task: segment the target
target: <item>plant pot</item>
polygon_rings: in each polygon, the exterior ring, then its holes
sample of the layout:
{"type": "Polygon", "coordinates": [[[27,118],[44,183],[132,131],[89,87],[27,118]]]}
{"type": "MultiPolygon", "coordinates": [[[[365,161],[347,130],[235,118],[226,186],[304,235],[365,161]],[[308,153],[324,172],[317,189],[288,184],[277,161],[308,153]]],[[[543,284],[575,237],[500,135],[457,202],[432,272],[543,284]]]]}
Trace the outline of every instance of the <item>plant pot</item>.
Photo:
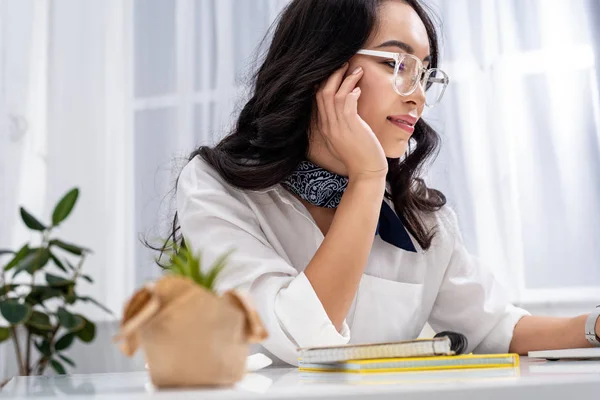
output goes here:
{"type": "Polygon", "coordinates": [[[246,297],[236,291],[230,291],[219,297],[189,279],[175,276],[166,276],[155,283],[136,292],[126,305],[120,332],[114,339],[123,340],[121,351],[129,356],[133,355],[140,345],[144,351],[152,383],[158,387],[220,386],[230,385],[240,380],[244,374],[249,343],[258,343],[266,338],[267,334],[258,316],[246,297]]]}

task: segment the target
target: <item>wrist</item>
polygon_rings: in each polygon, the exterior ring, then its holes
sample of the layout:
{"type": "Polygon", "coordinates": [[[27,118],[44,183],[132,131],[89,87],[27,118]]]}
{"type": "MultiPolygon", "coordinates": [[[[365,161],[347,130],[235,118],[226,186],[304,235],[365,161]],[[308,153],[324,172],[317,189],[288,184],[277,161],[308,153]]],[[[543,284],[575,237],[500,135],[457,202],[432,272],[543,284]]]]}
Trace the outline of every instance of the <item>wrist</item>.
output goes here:
{"type": "Polygon", "coordinates": [[[382,200],[384,199],[386,187],[386,179],[372,177],[368,178],[364,177],[360,179],[349,180],[348,185],[342,197],[342,202],[352,204],[364,211],[370,210],[372,208],[367,205],[373,205],[373,212],[379,215],[382,200]]]}
{"type": "Polygon", "coordinates": [[[366,197],[372,196],[381,199],[385,191],[386,185],[386,175],[379,176],[375,175],[354,175],[353,177],[349,177],[348,185],[348,189],[353,188],[354,190],[358,190],[366,197]]]}
{"type": "Polygon", "coordinates": [[[376,182],[385,184],[388,170],[389,169],[385,168],[378,171],[373,171],[365,172],[365,171],[349,173],[348,178],[349,182],[376,182]]]}

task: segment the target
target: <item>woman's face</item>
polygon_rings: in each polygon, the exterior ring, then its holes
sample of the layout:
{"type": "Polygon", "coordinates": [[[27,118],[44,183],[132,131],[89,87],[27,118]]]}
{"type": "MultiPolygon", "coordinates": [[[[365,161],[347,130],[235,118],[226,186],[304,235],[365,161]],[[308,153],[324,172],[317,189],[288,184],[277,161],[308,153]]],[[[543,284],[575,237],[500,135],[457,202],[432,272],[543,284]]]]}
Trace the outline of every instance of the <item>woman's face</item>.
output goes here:
{"type": "MultiPolygon", "coordinates": [[[[356,67],[361,66],[364,70],[364,74],[358,84],[362,92],[358,102],[358,113],[361,117],[371,128],[379,140],[387,158],[399,158],[405,154],[412,133],[410,128],[393,122],[403,116],[415,123],[421,117],[425,102],[424,88],[420,84],[410,96],[400,96],[394,90],[392,84],[394,69],[394,60],[364,55],[355,55],[350,61],[348,73],[352,72],[356,67]]],[[[363,47],[367,49],[399,53],[409,53],[414,55],[422,61],[424,67],[428,69],[430,52],[428,37],[425,26],[416,12],[408,5],[400,1],[385,1],[379,11],[379,25],[377,30],[363,47]]]]}

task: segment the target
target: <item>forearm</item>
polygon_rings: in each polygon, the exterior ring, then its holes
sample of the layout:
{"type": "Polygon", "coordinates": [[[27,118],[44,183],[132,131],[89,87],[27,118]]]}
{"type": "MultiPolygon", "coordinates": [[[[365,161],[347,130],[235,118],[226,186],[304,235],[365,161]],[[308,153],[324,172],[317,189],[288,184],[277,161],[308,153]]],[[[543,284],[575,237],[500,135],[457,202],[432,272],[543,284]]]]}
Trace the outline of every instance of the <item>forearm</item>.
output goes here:
{"type": "MultiPolygon", "coordinates": [[[[580,348],[591,347],[584,334],[587,314],[572,318],[549,317],[539,316],[524,316],[515,327],[513,337],[510,346],[510,352],[525,355],[530,351],[543,350],[551,350],[573,348],[580,348]]],[[[600,334],[600,319],[596,324],[596,334],[600,334]]]]}
{"type": "Polygon", "coordinates": [[[350,181],[323,242],[304,272],[311,284],[329,317],[336,328],[340,329],[352,302],[359,284],[371,250],[378,220],[385,188],[385,178],[350,181]]]}

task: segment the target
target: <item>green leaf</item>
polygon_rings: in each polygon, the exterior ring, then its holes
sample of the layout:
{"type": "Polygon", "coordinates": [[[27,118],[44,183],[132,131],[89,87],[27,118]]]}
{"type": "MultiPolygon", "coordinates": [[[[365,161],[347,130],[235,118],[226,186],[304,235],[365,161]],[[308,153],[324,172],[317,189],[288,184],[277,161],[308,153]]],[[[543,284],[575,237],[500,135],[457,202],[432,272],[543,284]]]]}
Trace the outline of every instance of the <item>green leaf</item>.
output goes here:
{"type": "Polygon", "coordinates": [[[54,359],[50,361],[51,365],[51,367],[55,370],[57,374],[64,375],[66,374],[66,371],[64,367],[61,363],[54,359]]]}
{"type": "Polygon", "coordinates": [[[202,270],[201,255],[195,255],[190,248],[182,245],[179,249],[175,249],[169,253],[169,263],[165,268],[169,270],[172,274],[184,276],[191,279],[201,286],[209,290],[213,290],[217,279],[222,270],[226,267],[227,260],[232,251],[227,252],[217,259],[212,266],[205,274],[202,270]]]}
{"type": "Polygon", "coordinates": [[[64,265],[57,256],[50,252],[50,256],[56,266],[64,272],[67,272],[67,270],[64,265]]]}
{"type": "Polygon", "coordinates": [[[40,286],[33,286],[30,292],[25,299],[26,302],[33,305],[40,304],[49,299],[63,296],[64,292],[60,289],[47,286],[40,286]]]}
{"type": "Polygon", "coordinates": [[[74,304],[76,302],[77,298],[78,297],[74,294],[69,294],[64,297],[67,304],[74,304]]]}
{"type": "Polygon", "coordinates": [[[31,315],[30,319],[27,321],[26,325],[37,329],[41,331],[52,331],[53,327],[51,324],[49,316],[41,312],[34,310],[31,315]]]}
{"type": "Polygon", "coordinates": [[[78,198],[79,194],[79,190],[76,188],[74,188],[65,195],[57,204],[54,209],[52,217],[52,222],[53,226],[57,226],[68,217],[72,210],[78,198]]]}
{"type": "Polygon", "coordinates": [[[56,246],[66,251],[76,255],[81,255],[85,252],[91,252],[89,249],[81,247],[78,246],[73,244],[67,243],[57,239],[55,239],[50,241],[50,245],[52,246],[56,246]]]}
{"type": "Polygon", "coordinates": [[[172,260],[172,264],[171,269],[176,275],[185,276],[187,276],[186,271],[186,267],[183,260],[181,258],[177,257],[172,260]]]}
{"type": "Polygon", "coordinates": [[[26,324],[26,328],[29,333],[33,335],[40,336],[40,337],[48,339],[51,334],[51,331],[46,330],[42,330],[30,325],[26,324]]]}
{"type": "Polygon", "coordinates": [[[7,327],[0,327],[0,343],[9,339],[10,337],[10,329],[7,327]]]}
{"type": "Polygon", "coordinates": [[[28,272],[30,274],[34,273],[45,266],[48,262],[50,258],[50,253],[48,248],[38,248],[33,251],[20,261],[14,272],[13,277],[24,271],[28,272]]]}
{"type": "Polygon", "coordinates": [[[86,275],[81,275],[79,276],[90,283],[93,283],[94,282],[92,278],[90,276],[86,275]]]}
{"type": "Polygon", "coordinates": [[[22,218],[24,222],[27,227],[33,230],[40,231],[44,231],[46,228],[43,224],[39,222],[36,218],[29,213],[22,207],[20,209],[20,213],[22,218]]]}
{"type": "Polygon", "coordinates": [[[187,262],[190,273],[191,278],[195,281],[198,282],[203,278],[199,258],[197,257],[189,256],[187,262]]]}
{"type": "Polygon", "coordinates": [[[87,296],[82,296],[84,297],[78,297],[79,300],[86,302],[90,302],[94,304],[106,312],[112,315],[113,315],[113,312],[109,309],[92,298],[87,296]]]}
{"type": "Polygon", "coordinates": [[[71,332],[77,331],[85,326],[85,321],[80,317],[69,312],[65,309],[63,307],[59,307],[57,312],[57,316],[59,320],[60,325],[66,329],[71,332]]]}
{"type": "Polygon", "coordinates": [[[80,315],[79,316],[84,319],[85,323],[85,326],[74,334],[82,341],[86,343],[89,343],[93,341],[96,335],[96,326],[95,324],[84,317],[80,315]]]}
{"type": "Polygon", "coordinates": [[[75,367],[77,365],[73,362],[74,361],[66,356],[59,354],[58,356],[66,363],[70,365],[71,367],[75,367]]]}
{"type": "Polygon", "coordinates": [[[49,285],[53,287],[66,286],[74,283],[73,281],[65,278],[48,273],[45,274],[46,280],[46,281],[49,285]]]}
{"type": "Polygon", "coordinates": [[[75,271],[76,269],[76,267],[71,264],[67,259],[66,261],[67,266],[71,271],[75,271]]]}
{"type": "Polygon", "coordinates": [[[55,344],[55,350],[58,351],[62,351],[66,349],[72,345],[75,335],[72,333],[68,333],[61,337],[55,344]]]}
{"type": "Polygon", "coordinates": [[[178,258],[176,259],[171,260],[171,263],[169,267],[169,271],[175,275],[184,276],[188,276],[186,272],[187,267],[186,267],[181,259],[178,258]]]}
{"type": "Polygon", "coordinates": [[[214,263],[210,271],[207,273],[205,282],[206,286],[209,290],[213,290],[214,285],[217,278],[221,271],[225,268],[227,261],[228,257],[231,255],[232,251],[229,251],[217,259],[214,263]]]}
{"type": "Polygon", "coordinates": [[[28,244],[25,244],[16,254],[14,258],[4,267],[4,270],[7,271],[11,269],[17,265],[23,258],[29,254],[30,250],[28,244]]]}
{"type": "Polygon", "coordinates": [[[35,342],[34,343],[36,348],[46,357],[50,357],[52,354],[50,344],[47,340],[43,339],[41,343],[35,342]]]}
{"type": "Polygon", "coordinates": [[[182,263],[183,267],[184,275],[191,278],[193,275],[192,267],[193,269],[192,263],[188,258],[184,258],[183,260],[182,258],[182,263]]]}
{"type": "Polygon", "coordinates": [[[12,325],[17,325],[22,323],[28,320],[32,313],[32,309],[30,305],[26,304],[22,304],[14,300],[7,300],[0,302],[0,312],[8,322],[12,325]]]}
{"type": "Polygon", "coordinates": [[[7,284],[9,285],[0,286],[0,296],[4,296],[12,291],[20,285],[12,284],[7,284]]]}

